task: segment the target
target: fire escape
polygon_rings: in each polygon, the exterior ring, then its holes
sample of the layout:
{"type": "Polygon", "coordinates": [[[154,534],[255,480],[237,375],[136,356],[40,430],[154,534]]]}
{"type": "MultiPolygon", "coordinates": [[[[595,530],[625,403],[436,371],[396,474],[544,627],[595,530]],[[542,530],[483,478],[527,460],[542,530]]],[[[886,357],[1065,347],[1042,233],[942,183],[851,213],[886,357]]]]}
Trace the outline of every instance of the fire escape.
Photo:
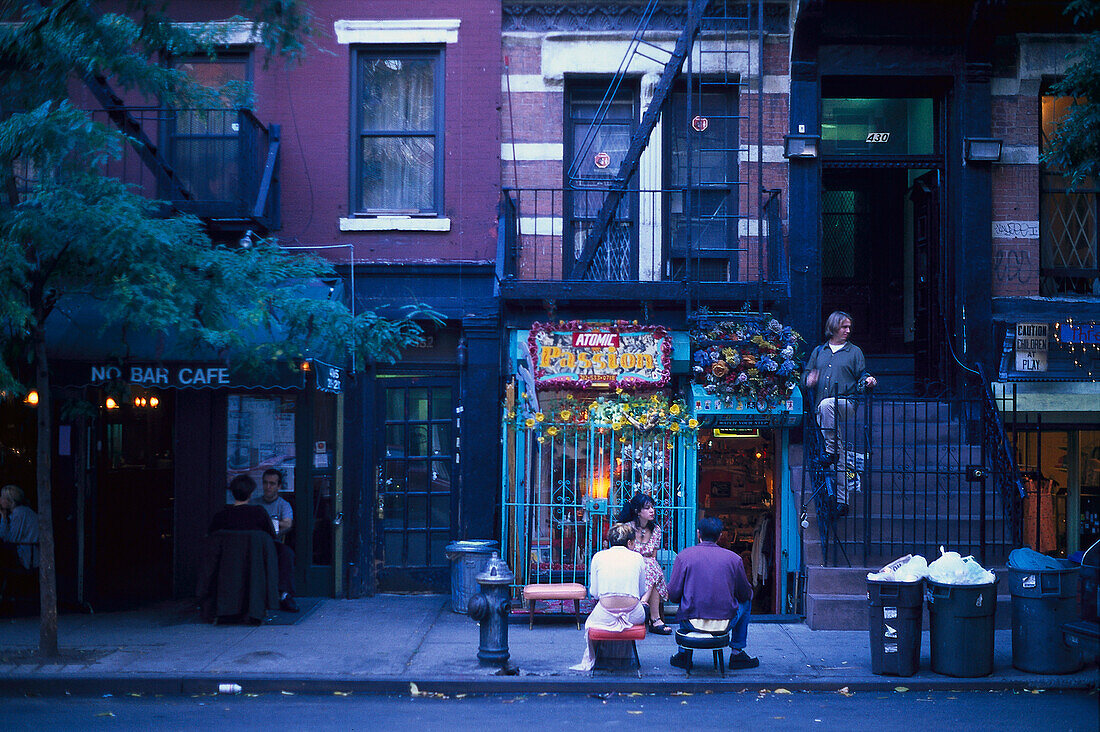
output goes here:
{"type": "Polygon", "coordinates": [[[547,193],[524,190],[505,191],[501,229],[507,245],[501,254],[505,288],[518,282],[593,282],[584,291],[612,295],[615,290],[595,283],[632,283],[656,292],[656,299],[685,299],[689,313],[704,300],[756,301],[758,309],[788,295],[788,265],[782,239],[779,190],[765,186],[779,182],[765,172],[764,96],[766,7],[764,0],[689,0],[674,46],[669,50],[667,25],[659,28],[658,0],[648,0],[625,54],[582,138],[579,134],[566,170],[560,202],[547,193]],[[616,123],[615,99],[620,90],[643,66],[661,66],[650,98],[617,165],[609,165],[601,148],[613,134],[607,130],[616,123]],[[664,127],[660,183],[639,185],[639,166],[660,125],[664,127]],[[550,261],[555,254],[545,242],[553,227],[539,226],[548,211],[563,214],[560,263],[550,261]],[[641,274],[639,240],[651,242],[658,264],[641,274]]]}
{"type": "Polygon", "coordinates": [[[118,178],[150,197],[167,202],[166,216],[178,212],[194,214],[204,221],[212,237],[238,238],[251,232],[262,236],[280,228],[279,125],[264,126],[250,110],[242,108],[180,109],[129,105],[112,89],[105,78],[86,76],[84,82],[101,107],[92,111],[93,119],[116,126],[131,140],[120,159],[107,162],[105,173],[118,178]]]}

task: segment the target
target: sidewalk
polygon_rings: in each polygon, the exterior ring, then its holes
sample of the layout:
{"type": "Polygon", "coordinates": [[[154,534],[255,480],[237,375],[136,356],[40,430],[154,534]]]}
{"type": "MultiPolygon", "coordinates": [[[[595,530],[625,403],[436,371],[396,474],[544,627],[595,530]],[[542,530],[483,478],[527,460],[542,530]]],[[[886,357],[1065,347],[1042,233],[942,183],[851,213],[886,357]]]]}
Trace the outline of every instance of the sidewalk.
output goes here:
{"type": "Polygon", "coordinates": [[[568,669],[582,656],[582,635],[572,623],[542,621],[529,631],[526,624],[509,626],[510,657],[520,673],[506,677],[477,664],[478,626],[472,619],[450,612],[447,597],[381,595],[359,600],[323,600],[294,625],[216,626],[200,623],[185,602],[175,602],[133,612],[61,616],[62,663],[42,665],[28,655],[38,642],[38,618],[0,619],[0,686],[5,694],[206,693],[216,691],[219,683],[239,683],[245,692],[363,693],[409,693],[413,683],[421,693],[656,692],[757,689],[820,690],[910,690],[1085,689],[1099,685],[1096,666],[1065,676],[1037,676],[1011,668],[1011,633],[996,631],[994,674],[980,679],[955,679],[930,672],[927,632],[922,642],[922,670],[909,679],[872,675],[867,631],[812,631],[801,624],[753,623],[749,633],[749,652],[760,657],[760,668],[727,673],[725,680],[712,670],[710,653],[696,652],[696,667],[690,677],[667,663],[676,646],[671,637],[650,635],[638,644],[643,673],[591,676],[568,669]]]}

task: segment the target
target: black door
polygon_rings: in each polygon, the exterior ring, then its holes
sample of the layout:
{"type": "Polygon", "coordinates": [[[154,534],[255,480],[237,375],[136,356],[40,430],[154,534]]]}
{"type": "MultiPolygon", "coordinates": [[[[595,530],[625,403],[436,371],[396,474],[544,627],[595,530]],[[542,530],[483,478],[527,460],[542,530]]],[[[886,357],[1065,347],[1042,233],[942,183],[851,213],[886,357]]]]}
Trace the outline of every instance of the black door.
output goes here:
{"type": "Polygon", "coordinates": [[[904,253],[904,206],[908,172],[901,168],[870,168],[866,169],[825,169],[823,176],[822,215],[822,324],[830,312],[838,310],[850,313],[853,318],[853,341],[869,354],[895,354],[908,352],[903,330],[905,262],[904,253]]]}
{"type": "Polygon", "coordinates": [[[454,480],[457,437],[455,419],[457,380],[452,378],[411,377],[379,378],[379,404],[381,408],[376,472],[375,521],[375,562],[378,569],[378,586],[381,591],[446,591],[449,585],[449,564],[443,549],[453,536],[457,510],[457,487],[454,480]]]}
{"type": "Polygon", "coordinates": [[[913,271],[914,375],[918,384],[942,384],[944,380],[944,359],[938,348],[945,325],[942,315],[941,304],[942,243],[940,233],[939,171],[931,171],[916,179],[909,193],[913,206],[913,240],[914,260],[913,271]]]}

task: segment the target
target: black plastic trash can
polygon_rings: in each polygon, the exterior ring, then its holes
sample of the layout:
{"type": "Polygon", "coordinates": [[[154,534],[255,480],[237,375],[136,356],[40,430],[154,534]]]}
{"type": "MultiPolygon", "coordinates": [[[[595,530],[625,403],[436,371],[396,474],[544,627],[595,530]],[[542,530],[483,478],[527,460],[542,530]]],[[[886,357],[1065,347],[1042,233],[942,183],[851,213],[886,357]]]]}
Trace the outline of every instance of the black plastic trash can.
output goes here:
{"type": "Polygon", "coordinates": [[[876,675],[911,676],[919,670],[924,594],[922,582],[888,582],[868,580],[869,624],[872,670],[876,675]]]}
{"type": "Polygon", "coordinates": [[[483,571],[492,554],[499,550],[499,543],[495,540],[476,539],[455,541],[445,546],[445,554],[451,561],[451,603],[453,612],[467,614],[467,608],[470,598],[479,592],[480,588],[475,577],[483,571]]]}
{"type": "Polygon", "coordinates": [[[1082,665],[1081,655],[1077,648],[1065,644],[1061,625],[1077,620],[1077,599],[1079,568],[1064,560],[1059,560],[1064,569],[1023,569],[1009,568],[1010,588],[1012,599],[1012,663],[1015,668],[1031,673],[1062,674],[1076,672],[1082,665]]]}
{"type": "Polygon", "coordinates": [[[931,657],[931,668],[936,673],[957,677],[981,677],[993,673],[993,659],[997,580],[986,585],[949,585],[928,579],[926,597],[928,602],[931,657]]]}

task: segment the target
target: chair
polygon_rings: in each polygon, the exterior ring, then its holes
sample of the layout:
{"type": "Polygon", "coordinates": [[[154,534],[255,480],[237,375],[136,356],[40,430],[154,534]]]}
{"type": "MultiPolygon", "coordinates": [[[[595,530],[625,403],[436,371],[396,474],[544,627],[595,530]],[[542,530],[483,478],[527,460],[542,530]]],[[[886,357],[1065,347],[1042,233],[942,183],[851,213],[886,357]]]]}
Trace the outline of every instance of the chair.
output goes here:
{"type": "MultiPolygon", "coordinates": [[[[714,666],[723,678],[725,674],[725,666],[723,650],[729,646],[732,638],[730,630],[720,633],[677,630],[675,634],[676,643],[683,650],[689,651],[700,650],[713,650],[714,666]]],[[[687,675],[690,676],[692,665],[690,658],[686,670],[687,675]]]]}
{"type": "Polygon", "coordinates": [[[267,611],[278,608],[278,563],[274,540],[264,531],[241,531],[221,530],[208,536],[196,590],[204,620],[216,623],[223,619],[237,619],[260,623],[267,615],[267,611]]]}
{"type": "Polygon", "coordinates": [[[646,634],[646,628],[644,624],[637,624],[620,631],[610,631],[593,628],[588,629],[588,640],[593,644],[595,656],[592,672],[618,670],[626,668],[636,670],[639,679],[641,675],[641,665],[636,646],[636,642],[645,638],[646,634]],[[631,665],[626,665],[622,662],[624,658],[631,661],[631,665]],[[622,653],[626,648],[630,648],[630,654],[622,653]]]}

